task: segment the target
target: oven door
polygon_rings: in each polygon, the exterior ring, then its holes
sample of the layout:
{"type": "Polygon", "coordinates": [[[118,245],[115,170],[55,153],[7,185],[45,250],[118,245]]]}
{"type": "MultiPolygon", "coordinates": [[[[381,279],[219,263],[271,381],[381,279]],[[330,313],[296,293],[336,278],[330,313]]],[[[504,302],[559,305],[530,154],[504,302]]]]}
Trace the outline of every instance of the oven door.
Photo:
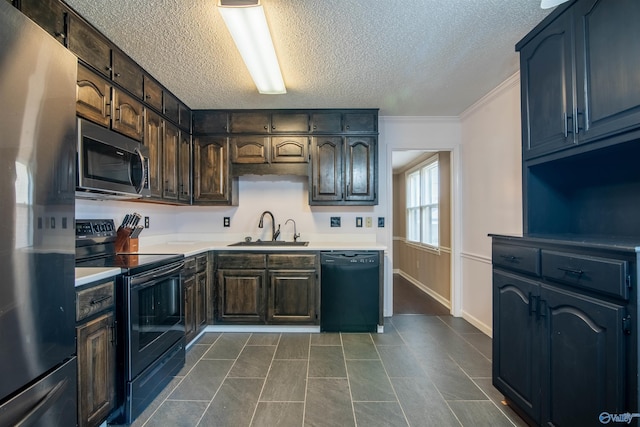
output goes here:
{"type": "Polygon", "coordinates": [[[181,279],[180,275],[184,262],[178,262],[162,268],[128,277],[126,283],[128,294],[128,301],[127,308],[129,321],[128,327],[127,381],[132,380],[157,359],[174,344],[185,335],[181,279]]]}

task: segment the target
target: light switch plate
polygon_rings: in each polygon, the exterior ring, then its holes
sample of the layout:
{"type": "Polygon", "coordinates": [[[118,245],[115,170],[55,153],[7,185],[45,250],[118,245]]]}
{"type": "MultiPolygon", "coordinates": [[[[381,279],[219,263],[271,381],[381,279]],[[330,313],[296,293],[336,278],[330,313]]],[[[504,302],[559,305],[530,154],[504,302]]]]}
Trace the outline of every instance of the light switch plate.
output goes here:
{"type": "Polygon", "coordinates": [[[330,220],[330,226],[333,227],[341,227],[341,218],[339,217],[331,217],[330,220]]]}
{"type": "Polygon", "coordinates": [[[378,227],[381,228],[385,227],[385,218],[383,217],[378,217],[378,227]]]}

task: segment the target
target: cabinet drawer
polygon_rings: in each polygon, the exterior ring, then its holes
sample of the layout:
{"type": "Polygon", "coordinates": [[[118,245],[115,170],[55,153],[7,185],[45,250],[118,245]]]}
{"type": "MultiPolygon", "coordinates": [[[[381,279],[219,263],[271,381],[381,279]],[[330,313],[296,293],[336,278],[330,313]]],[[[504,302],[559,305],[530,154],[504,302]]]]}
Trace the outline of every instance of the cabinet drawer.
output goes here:
{"type": "Polygon", "coordinates": [[[542,275],[547,278],[570,285],[589,289],[602,293],[614,295],[628,300],[628,288],[627,284],[628,266],[627,261],[566,253],[542,250],[542,275]]]}
{"type": "Polygon", "coordinates": [[[219,269],[229,269],[266,268],[266,254],[219,254],[217,260],[218,260],[217,267],[219,269]]]}
{"type": "Polygon", "coordinates": [[[77,292],[76,297],[76,321],[79,321],[109,308],[114,305],[114,282],[110,281],[103,284],[86,289],[77,292]]]}
{"type": "Polygon", "coordinates": [[[540,251],[538,248],[499,244],[494,244],[492,248],[492,261],[495,266],[499,266],[508,269],[540,276],[540,266],[539,255],[540,251]]]}
{"type": "Polygon", "coordinates": [[[207,264],[207,256],[206,254],[204,255],[200,255],[196,257],[196,271],[201,272],[206,270],[207,264]]]}
{"type": "Polygon", "coordinates": [[[312,269],[316,269],[316,260],[317,258],[315,254],[297,254],[293,255],[289,254],[270,254],[268,257],[268,265],[269,269],[278,268],[312,269]]]}

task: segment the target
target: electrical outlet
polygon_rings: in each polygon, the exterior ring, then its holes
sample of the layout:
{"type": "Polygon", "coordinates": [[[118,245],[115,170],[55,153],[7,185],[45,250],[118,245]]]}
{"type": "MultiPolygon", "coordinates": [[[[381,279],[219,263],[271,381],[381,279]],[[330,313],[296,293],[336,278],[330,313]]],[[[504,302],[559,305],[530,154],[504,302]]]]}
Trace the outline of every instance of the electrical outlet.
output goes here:
{"type": "Polygon", "coordinates": [[[378,227],[381,228],[385,227],[385,218],[383,217],[378,217],[378,227]]]}
{"type": "Polygon", "coordinates": [[[333,227],[341,227],[341,218],[339,217],[330,217],[330,226],[333,227]]]}
{"type": "Polygon", "coordinates": [[[223,222],[223,226],[226,227],[230,227],[230,217],[224,217],[223,222]]]}
{"type": "Polygon", "coordinates": [[[356,217],[356,226],[357,228],[361,228],[363,225],[363,218],[361,217],[356,217]]]}
{"type": "Polygon", "coordinates": [[[366,222],[366,226],[367,228],[371,228],[372,226],[372,217],[366,217],[365,222],[366,222]]]}
{"type": "Polygon", "coordinates": [[[147,216],[145,216],[144,219],[144,228],[149,228],[150,226],[150,218],[147,216]]]}

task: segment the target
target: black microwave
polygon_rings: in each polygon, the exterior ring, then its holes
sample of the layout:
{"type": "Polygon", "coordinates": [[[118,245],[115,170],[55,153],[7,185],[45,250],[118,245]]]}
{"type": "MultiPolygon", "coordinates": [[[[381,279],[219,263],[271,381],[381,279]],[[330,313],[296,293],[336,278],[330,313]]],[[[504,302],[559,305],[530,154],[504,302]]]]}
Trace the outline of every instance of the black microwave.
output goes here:
{"type": "Polygon", "coordinates": [[[149,168],[149,149],[137,141],[85,120],[78,117],[77,176],[76,197],[95,199],[129,199],[149,197],[150,193],[148,172],[149,168]]]}

